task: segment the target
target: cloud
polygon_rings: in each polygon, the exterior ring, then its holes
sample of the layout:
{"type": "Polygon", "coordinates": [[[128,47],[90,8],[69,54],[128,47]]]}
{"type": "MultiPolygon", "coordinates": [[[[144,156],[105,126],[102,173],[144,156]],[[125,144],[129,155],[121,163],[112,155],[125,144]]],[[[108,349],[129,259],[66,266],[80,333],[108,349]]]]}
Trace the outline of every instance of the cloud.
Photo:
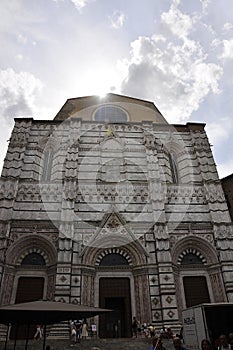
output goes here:
{"type": "Polygon", "coordinates": [[[233,27],[232,23],[226,22],[223,27],[223,30],[226,31],[230,31],[233,27]]]}
{"type": "Polygon", "coordinates": [[[224,177],[228,175],[233,172],[233,164],[231,153],[227,151],[232,147],[231,142],[232,135],[233,129],[232,118],[231,116],[220,117],[215,121],[211,121],[206,124],[206,130],[209,140],[210,144],[214,145],[212,150],[217,164],[218,173],[220,177],[224,177]]]}
{"type": "Polygon", "coordinates": [[[22,44],[25,45],[27,42],[27,37],[21,34],[18,34],[17,39],[17,41],[20,43],[18,44],[22,44]]]}
{"type": "Polygon", "coordinates": [[[223,118],[223,117],[218,119],[218,121],[214,122],[209,122],[206,126],[206,130],[209,137],[211,143],[215,145],[220,144],[226,142],[231,137],[233,130],[232,119],[231,117],[227,117],[223,118]],[[228,125],[227,129],[226,125],[228,125]]]}
{"type": "Polygon", "coordinates": [[[122,92],[129,95],[154,101],[157,106],[168,120],[177,122],[187,120],[194,111],[196,111],[209,93],[220,94],[219,81],[223,74],[223,70],[221,66],[208,60],[208,56],[200,42],[196,40],[191,39],[191,35],[193,24],[198,20],[195,13],[193,17],[182,13],[177,7],[180,1],[174,1],[169,10],[161,15],[161,23],[162,29],[159,35],[154,34],[150,37],[141,36],[136,40],[131,43],[131,48],[130,59],[124,60],[126,76],[122,84],[122,92]]]}
{"type": "Polygon", "coordinates": [[[229,39],[231,40],[223,40],[223,49],[222,54],[218,57],[223,59],[225,60],[229,59],[233,59],[233,39],[229,39]]]}
{"type": "Polygon", "coordinates": [[[34,102],[35,98],[41,89],[42,85],[41,81],[28,72],[22,72],[16,73],[12,68],[8,68],[8,69],[0,71],[0,115],[8,119],[19,116],[30,116],[33,114],[34,106],[34,102]]]}
{"type": "Polygon", "coordinates": [[[200,0],[202,5],[202,11],[205,15],[206,14],[209,6],[211,2],[211,0],[200,0]]]}
{"type": "Polygon", "coordinates": [[[226,160],[225,162],[221,162],[221,163],[217,165],[217,168],[220,179],[221,178],[228,176],[229,174],[233,174],[233,160],[231,159],[226,160]]]}
{"type": "Polygon", "coordinates": [[[126,17],[124,13],[118,10],[115,10],[112,15],[112,16],[109,17],[111,24],[112,27],[116,29],[123,27],[124,23],[126,19],[126,17]]]}
{"type": "Polygon", "coordinates": [[[194,25],[195,25],[196,19],[195,17],[192,17],[185,14],[180,11],[177,7],[177,3],[173,3],[170,8],[168,12],[166,12],[162,13],[161,18],[161,22],[170,29],[173,34],[181,38],[185,38],[189,33],[194,25]]]}
{"type": "MultiPolygon", "coordinates": [[[[70,0],[74,5],[79,12],[81,12],[84,7],[87,6],[88,3],[95,1],[96,0],[70,0]]],[[[65,0],[63,0],[52,0],[56,2],[63,1],[65,0]]]]}
{"type": "Polygon", "coordinates": [[[91,0],[71,0],[71,1],[80,12],[90,1],[91,0]]]}

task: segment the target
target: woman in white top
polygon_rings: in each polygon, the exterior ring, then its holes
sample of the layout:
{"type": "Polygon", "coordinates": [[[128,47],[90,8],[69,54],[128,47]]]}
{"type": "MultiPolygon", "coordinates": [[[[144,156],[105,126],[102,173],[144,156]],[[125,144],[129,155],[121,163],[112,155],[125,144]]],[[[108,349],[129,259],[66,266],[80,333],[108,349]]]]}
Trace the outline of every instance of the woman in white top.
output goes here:
{"type": "Polygon", "coordinates": [[[85,339],[88,337],[88,324],[86,319],[84,319],[82,326],[82,338],[85,339]]]}

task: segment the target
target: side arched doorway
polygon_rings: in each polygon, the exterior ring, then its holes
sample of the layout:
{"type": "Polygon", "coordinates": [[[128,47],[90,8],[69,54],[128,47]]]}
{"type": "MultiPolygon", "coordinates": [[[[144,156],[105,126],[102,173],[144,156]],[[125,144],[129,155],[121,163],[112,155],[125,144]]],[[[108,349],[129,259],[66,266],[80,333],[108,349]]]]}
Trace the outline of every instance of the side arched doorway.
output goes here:
{"type": "Polygon", "coordinates": [[[221,273],[221,267],[217,256],[217,252],[214,246],[202,238],[194,236],[190,236],[179,240],[173,248],[172,255],[174,266],[174,274],[178,304],[179,319],[182,319],[182,309],[204,303],[215,302],[222,302],[226,301],[225,291],[221,273]]]}
{"type": "MultiPolygon", "coordinates": [[[[57,257],[55,248],[50,241],[42,237],[28,236],[15,241],[9,248],[7,252],[5,272],[3,278],[3,282],[6,286],[5,290],[2,290],[1,298],[3,304],[30,302],[41,299],[53,300],[55,282],[57,257]]],[[[18,339],[33,338],[35,331],[35,325],[28,328],[27,326],[11,327],[10,338],[13,339],[17,338],[18,339]]]]}
{"type": "MultiPolygon", "coordinates": [[[[43,277],[37,277],[32,276],[28,277],[19,277],[18,282],[16,293],[16,297],[15,304],[33,301],[41,299],[43,299],[45,280],[43,277]]],[[[10,339],[23,339],[27,338],[32,339],[35,333],[35,326],[33,325],[28,328],[27,326],[22,325],[20,326],[12,326],[11,329],[10,335],[10,339]]]]}

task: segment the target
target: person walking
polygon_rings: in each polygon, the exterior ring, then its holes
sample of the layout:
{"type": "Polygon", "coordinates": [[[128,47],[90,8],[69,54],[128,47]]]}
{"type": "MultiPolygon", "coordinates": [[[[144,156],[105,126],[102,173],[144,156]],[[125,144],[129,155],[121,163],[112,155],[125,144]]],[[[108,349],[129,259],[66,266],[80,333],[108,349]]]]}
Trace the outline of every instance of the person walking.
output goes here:
{"type": "Polygon", "coordinates": [[[135,316],[133,318],[132,325],[132,329],[133,337],[134,335],[137,339],[138,325],[139,324],[135,316]]]}
{"type": "Polygon", "coordinates": [[[88,323],[86,319],[83,320],[82,329],[82,339],[86,339],[88,336],[88,323]]]}
{"type": "Polygon", "coordinates": [[[34,339],[41,339],[42,337],[42,326],[38,324],[37,326],[36,324],[36,332],[34,336],[34,339]]]}
{"type": "Polygon", "coordinates": [[[76,344],[77,340],[77,333],[75,324],[73,324],[71,330],[71,346],[74,346],[76,344]]]}
{"type": "Polygon", "coordinates": [[[149,350],[165,350],[167,349],[163,346],[162,342],[161,337],[155,337],[157,336],[153,337],[151,346],[150,346],[149,350]]]}
{"type": "Polygon", "coordinates": [[[80,320],[75,324],[76,326],[77,338],[77,342],[79,343],[81,339],[82,331],[82,321],[80,320]]]}

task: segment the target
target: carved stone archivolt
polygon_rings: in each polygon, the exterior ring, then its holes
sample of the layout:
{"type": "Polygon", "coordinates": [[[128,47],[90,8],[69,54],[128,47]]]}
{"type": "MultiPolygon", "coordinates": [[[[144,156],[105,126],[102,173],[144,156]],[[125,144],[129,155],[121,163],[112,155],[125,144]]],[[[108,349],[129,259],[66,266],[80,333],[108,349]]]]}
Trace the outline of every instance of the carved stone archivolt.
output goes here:
{"type": "Polygon", "coordinates": [[[197,256],[200,260],[202,264],[206,264],[206,259],[199,251],[194,248],[190,248],[186,249],[180,254],[177,262],[180,265],[181,264],[184,257],[188,254],[192,254],[197,256]]]}
{"type": "Polygon", "coordinates": [[[132,260],[128,253],[121,248],[108,248],[110,249],[103,250],[100,254],[96,261],[96,265],[98,266],[101,262],[101,261],[106,255],[113,254],[118,254],[120,255],[126,259],[129,265],[132,265],[132,260]]]}
{"type": "Polygon", "coordinates": [[[83,257],[82,262],[84,265],[93,266],[98,266],[101,260],[106,254],[110,254],[110,252],[114,252],[123,256],[128,260],[129,264],[129,266],[135,267],[139,265],[145,265],[146,263],[146,257],[145,252],[141,245],[139,243],[135,242],[131,242],[130,244],[119,246],[120,247],[103,248],[87,247],[84,250],[82,254],[83,257]]]}
{"type": "Polygon", "coordinates": [[[206,265],[217,264],[218,262],[218,257],[216,249],[208,242],[202,238],[191,235],[189,235],[189,236],[182,239],[175,243],[175,244],[172,248],[171,252],[172,258],[173,263],[176,264],[180,261],[180,257],[183,252],[190,249],[194,249],[200,253],[206,260],[206,265]]]}
{"type": "Polygon", "coordinates": [[[50,241],[43,237],[39,236],[35,237],[34,235],[28,235],[25,237],[23,237],[17,240],[11,245],[7,251],[6,256],[6,260],[7,264],[14,265],[18,265],[22,260],[28,253],[37,251],[44,256],[48,265],[53,265],[57,263],[57,252],[55,247],[50,241]]]}
{"type": "Polygon", "coordinates": [[[40,255],[42,257],[43,257],[46,264],[47,265],[49,264],[49,260],[47,256],[44,251],[39,248],[34,248],[36,247],[32,248],[25,250],[25,251],[19,258],[17,262],[17,265],[21,265],[22,262],[25,257],[32,253],[36,253],[40,255]]]}

